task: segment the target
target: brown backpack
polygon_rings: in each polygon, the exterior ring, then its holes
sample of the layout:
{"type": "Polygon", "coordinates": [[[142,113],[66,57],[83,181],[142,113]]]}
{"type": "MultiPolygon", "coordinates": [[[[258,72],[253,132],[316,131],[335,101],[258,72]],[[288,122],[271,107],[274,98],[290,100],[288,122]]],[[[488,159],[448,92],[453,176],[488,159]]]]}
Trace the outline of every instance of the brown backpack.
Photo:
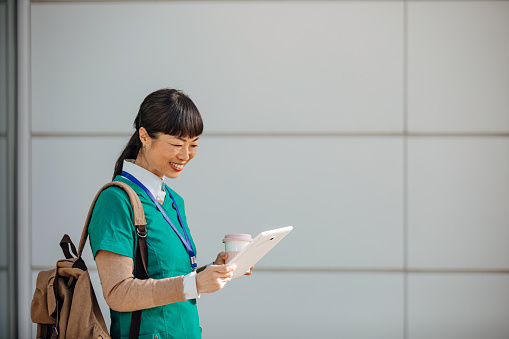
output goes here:
{"type": "MultiPolygon", "coordinates": [[[[88,235],[88,227],[97,198],[104,189],[111,186],[118,186],[125,190],[128,195],[133,208],[134,222],[138,235],[138,247],[143,255],[137,254],[137,262],[143,262],[140,269],[146,268],[146,243],[140,244],[140,237],[144,242],[146,235],[146,222],[143,207],[136,193],[129,185],[119,181],[108,183],[101,188],[95,197],[90,208],[77,251],[70,238],[67,234],[61,239],[60,245],[66,258],[61,260],[57,261],[56,268],[48,271],[41,271],[38,275],[34,294],[31,306],[31,314],[32,322],[37,324],[37,339],[82,339],[97,338],[106,339],[110,337],[96,298],[85,263],[81,257],[88,235]],[[69,246],[75,257],[70,253],[69,246]]],[[[141,311],[133,312],[133,319],[138,318],[138,331],[141,311]]]]}

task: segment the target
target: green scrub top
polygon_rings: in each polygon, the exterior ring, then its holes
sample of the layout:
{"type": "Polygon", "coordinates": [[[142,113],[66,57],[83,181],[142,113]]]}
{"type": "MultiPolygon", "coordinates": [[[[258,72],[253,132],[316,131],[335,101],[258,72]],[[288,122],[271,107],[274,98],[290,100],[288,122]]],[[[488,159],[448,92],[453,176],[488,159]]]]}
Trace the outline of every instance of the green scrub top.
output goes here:
{"type": "MultiPolygon", "coordinates": [[[[90,238],[90,242],[94,258],[98,250],[108,251],[132,258],[135,263],[136,233],[133,223],[133,213],[128,196],[123,189],[114,186],[106,189],[101,193],[95,205],[88,230],[90,238]]],[[[148,271],[150,278],[159,279],[185,275],[192,271],[189,255],[184,245],[149,197],[140,187],[121,176],[117,176],[113,181],[121,181],[130,185],[138,195],[143,205],[147,223],[148,271]]],[[[139,338],[145,339],[188,338],[201,338],[201,331],[195,298],[189,300],[142,310],[140,333],[139,338]]],[[[129,338],[131,312],[118,312],[110,309],[111,319],[111,326],[110,332],[112,339],[129,338]]],[[[166,190],[174,197],[193,248],[196,254],[196,248],[187,225],[184,207],[184,200],[175,192],[165,185],[166,190]]],[[[182,231],[172,199],[167,195],[162,207],[177,229],[182,231]]]]}

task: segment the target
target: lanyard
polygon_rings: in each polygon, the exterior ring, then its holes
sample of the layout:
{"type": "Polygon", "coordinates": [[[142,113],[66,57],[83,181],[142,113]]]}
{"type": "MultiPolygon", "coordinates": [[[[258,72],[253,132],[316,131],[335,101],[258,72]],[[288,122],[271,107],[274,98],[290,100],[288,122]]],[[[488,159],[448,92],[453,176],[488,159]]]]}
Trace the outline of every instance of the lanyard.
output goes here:
{"type": "Polygon", "coordinates": [[[122,171],[122,176],[126,178],[136,184],[145,191],[150,198],[155,204],[158,209],[169,224],[178,236],[186,248],[190,258],[193,270],[197,268],[196,257],[187,233],[175,200],[169,191],[170,190],[166,190],[172,200],[178,216],[179,222],[184,232],[185,240],[182,236],[162,208],[162,207],[149,190],[138,180],[133,176],[126,171],[122,171]]]}

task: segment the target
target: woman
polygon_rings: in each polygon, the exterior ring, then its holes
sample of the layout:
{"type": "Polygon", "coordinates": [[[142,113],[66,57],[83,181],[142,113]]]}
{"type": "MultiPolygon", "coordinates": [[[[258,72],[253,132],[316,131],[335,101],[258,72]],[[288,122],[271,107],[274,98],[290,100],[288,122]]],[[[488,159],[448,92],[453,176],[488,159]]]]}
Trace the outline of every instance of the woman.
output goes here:
{"type": "Polygon", "coordinates": [[[116,163],[113,180],[127,183],[135,190],[142,202],[147,221],[148,273],[149,279],[135,279],[133,273],[135,254],[136,232],[133,226],[131,206],[127,194],[119,187],[109,187],[101,193],[94,208],[89,228],[90,242],[99,273],[105,299],[111,310],[111,338],[129,338],[132,311],[141,310],[141,325],[139,338],[201,338],[196,299],[202,293],[212,293],[222,288],[231,279],[234,266],[226,266],[227,253],[220,252],[213,264],[194,271],[192,265],[196,249],[187,224],[184,208],[184,200],[164,183],[164,177],[175,179],[196,155],[199,137],[203,129],[203,123],[199,111],[189,97],[177,90],[162,89],[148,95],[142,103],[134,124],[136,130],[116,163]],[[168,217],[168,222],[156,205],[158,204],[168,217]],[[149,197],[148,190],[155,200],[149,197]]]}

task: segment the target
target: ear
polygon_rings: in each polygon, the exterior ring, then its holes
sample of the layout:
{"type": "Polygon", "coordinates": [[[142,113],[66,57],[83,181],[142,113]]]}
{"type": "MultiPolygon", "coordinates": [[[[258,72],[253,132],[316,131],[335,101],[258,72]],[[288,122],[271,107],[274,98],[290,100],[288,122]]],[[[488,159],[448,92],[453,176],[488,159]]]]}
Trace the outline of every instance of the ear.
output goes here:
{"type": "Polygon", "coordinates": [[[147,144],[150,137],[148,134],[148,133],[144,127],[140,127],[139,131],[139,135],[140,141],[141,141],[143,145],[145,145],[147,144]]]}

